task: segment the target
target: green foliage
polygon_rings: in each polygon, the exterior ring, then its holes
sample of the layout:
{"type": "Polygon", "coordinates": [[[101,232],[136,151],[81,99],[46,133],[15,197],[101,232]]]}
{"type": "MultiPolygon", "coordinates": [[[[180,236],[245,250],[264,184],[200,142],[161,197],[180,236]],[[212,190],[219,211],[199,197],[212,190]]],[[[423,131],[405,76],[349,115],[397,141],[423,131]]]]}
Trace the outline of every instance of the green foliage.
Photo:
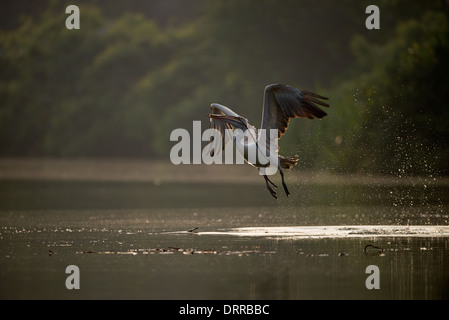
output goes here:
{"type": "MultiPolygon", "coordinates": [[[[133,3],[133,12],[121,12],[124,6],[116,3],[105,9],[100,1],[81,4],[81,30],[65,29],[65,5],[52,1],[46,10],[33,18],[24,16],[17,28],[0,32],[0,156],[74,156],[167,157],[172,146],[169,140],[170,131],[177,128],[191,129],[193,120],[203,120],[203,130],[208,126],[209,103],[218,102],[235,109],[258,127],[261,116],[263,87],[271,83],[285,83],[330,97],[329,116],[321,120],[292,120],[288,133],[280,142],[282,155],[300,155],[300,167],[348,172],[359,171],[401,174],[428,173],[448,173],[449,122],[448,95],[448,24],[447,5],[439,0],[410,4],[405,1],[381,0],[381,30],[366,31],[364,10],[370,1],[278,1],[274,0],[248,1],[228,0],[203,3],[197,17],[186,9],[186,19],[171,20],[164,15],[163,22],[138,13],[138,2],[133,3]]],[[[189,4],[177,1],[177,15],[189,4]]],[[[153,2],[144,2],[148,9],[157,5],[153,2]]]]}
{"type": "MultiPolygon", "coordinates": [[[[419,20],[413,19],[398,25],[396,35],[382,45],[371,44],[362,37],[355,37],[352,42],[352,49],[357,59],[350,79],[337,86],[331,93],[335,105],[339,110],[339,116],[347,117],[341,137],[350,144],[342,144],[333,148],[331,155],[334,159],[341,158],[336,168],[350,170],[357,169],[372,172],[395,173],[400,175],[415,173],[447,173],[449,142],[448,122],[449,114],[446,106],[449,96],[445,85],[449,80],[449,66],[447,59],[449,52],[449,19],[443,12],[433,12],[429,11],[419,20]]],[[[329,132],[336,132],[337,128],[329,128],[329,132]]],[[[338,121],[332,121],[332,126],[339,125],[338,121]]]]}
{"type": "Polygon", "coordinates": [[[38,21],[26,20],[18,30],[2,34],[2,54],[0,58],[2,73],[0,88],[2,103],[0,122],[1,153],[12,155],[65,155],[74,156],[93,155],[150,154],[151,150],[146,146],[151,124],[151,109],[128,105],[129,93],[144,74],[169,58],[167,41],[156,25],[138,15],[125,15],[111,24],[106,23],[97,8],[83,7],[81,30],[70,31],[63,27],[66,16],[62,10],[57,14],[49,10],[38,21]]]}

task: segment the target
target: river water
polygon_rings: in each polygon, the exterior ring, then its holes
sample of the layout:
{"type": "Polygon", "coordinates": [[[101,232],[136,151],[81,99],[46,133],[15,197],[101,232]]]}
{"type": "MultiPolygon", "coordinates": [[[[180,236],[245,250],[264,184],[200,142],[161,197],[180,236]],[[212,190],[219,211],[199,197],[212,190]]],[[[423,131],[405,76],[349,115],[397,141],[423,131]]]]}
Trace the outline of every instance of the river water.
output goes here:
{"type": "Polygon", "coordinates": [[[445,299],[449,298],[449,184],[444,178],[426,177],[405,178],[395,177],[348,176],[292,171],[285,175],[292,195],[288,198],[279,190],[279,200],[274,200],[266,190],[264,180],[250,167],[198,166],[173,167],[141,161],[93,161],[21,160],[0,160],[0,299],[445,299]],[[79,289],[67,289],[66,280],[76,274],[66,273],[66,268],[73,265],[78,267],[79,289]],[[370,271],[370,266],[377,266],[377,272],[370,271]]]}

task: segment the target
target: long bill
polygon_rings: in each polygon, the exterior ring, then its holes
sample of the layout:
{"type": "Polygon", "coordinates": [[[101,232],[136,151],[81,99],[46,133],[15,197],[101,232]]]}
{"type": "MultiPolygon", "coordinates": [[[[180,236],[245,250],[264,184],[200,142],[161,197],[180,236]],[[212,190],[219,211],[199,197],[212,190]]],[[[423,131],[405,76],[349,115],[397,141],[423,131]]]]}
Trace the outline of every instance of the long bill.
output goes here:
{"type": "Polygon", "coordinates": [[[243,126],[243,125],[239,118],[240,117],[238,117],[227,115],[209,114],[209,117],[229,124],[237,128],[247,129],[243,126]]]}

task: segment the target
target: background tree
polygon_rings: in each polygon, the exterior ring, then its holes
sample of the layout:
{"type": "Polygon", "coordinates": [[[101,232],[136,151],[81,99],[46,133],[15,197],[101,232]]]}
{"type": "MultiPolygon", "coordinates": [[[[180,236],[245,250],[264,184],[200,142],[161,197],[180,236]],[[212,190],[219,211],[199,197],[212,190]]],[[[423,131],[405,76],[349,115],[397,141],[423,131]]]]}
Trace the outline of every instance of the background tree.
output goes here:
{"type": "Polygon", "coordinates": [[[135,0],[124,3],[120,1],[78,1],[81,12],[81,30],[71,31],[64,27],[66,1],[22,1],[2,3],[0,26],[0,156],[67,156],[161,157],[167,159],[170,150],[169,135],[174,128],[192,128],[192,120],[203,120],[203,128],[208,127],[209,103],[218,102],[233,107],[257,126],[261,118],[262,94],[266,84],[279,82],[305,89],[330,97],[329,117],[319,121],[292,121],[289,133],[279,142],[284,154],[300,154],[301,167],[345,172],[364,171],[376,173],[411,174],[448,173],[448,114],[447,107],[448,6],[446,1],[438,0],[414,3],[386,0],[377,2],[381,12],[381,29],[373,31],[365,28],[365,9],[369,1],[280,1],[272,0],[250,1],[145,1],[135,0]]]}

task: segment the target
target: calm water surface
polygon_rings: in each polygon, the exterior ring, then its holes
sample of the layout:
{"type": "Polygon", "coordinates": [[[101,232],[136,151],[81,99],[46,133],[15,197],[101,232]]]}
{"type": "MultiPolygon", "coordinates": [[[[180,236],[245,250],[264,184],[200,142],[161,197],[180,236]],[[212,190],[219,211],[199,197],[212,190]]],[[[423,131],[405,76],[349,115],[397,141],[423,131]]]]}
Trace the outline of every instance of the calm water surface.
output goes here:
{"type": "Polygon", "coordinates": [[[291,198],[286,199],[282,194],[278,201],[272,200],[265,188],[263,179],[242,183],[208,181],[120,180],[107,181],[103,180],[20,178],[3,177],[0,182],[0,299],[398,299],[449,299],[449,236],[445,234],[413,234],[404,236],[394,230],[385,235],[369,231],[357,238],[345,235],[326,237],[294,237],[274,235],[232,235],[233,228],[256,227],[261,228],[303,226],[375,226],[448,226],[449,185],[419,180],[405,183],[387,182],[360,183],[308,180],[304,183],[290,175],[291,198]],[[80,290],[68,290],[64,284],[68,275],[64,271],[69,264],[80,268],[80,290]],[[368,290],[364,283],[369,275],[364,272],[369,265],[379,266],[380,289],[368,290]]]}

